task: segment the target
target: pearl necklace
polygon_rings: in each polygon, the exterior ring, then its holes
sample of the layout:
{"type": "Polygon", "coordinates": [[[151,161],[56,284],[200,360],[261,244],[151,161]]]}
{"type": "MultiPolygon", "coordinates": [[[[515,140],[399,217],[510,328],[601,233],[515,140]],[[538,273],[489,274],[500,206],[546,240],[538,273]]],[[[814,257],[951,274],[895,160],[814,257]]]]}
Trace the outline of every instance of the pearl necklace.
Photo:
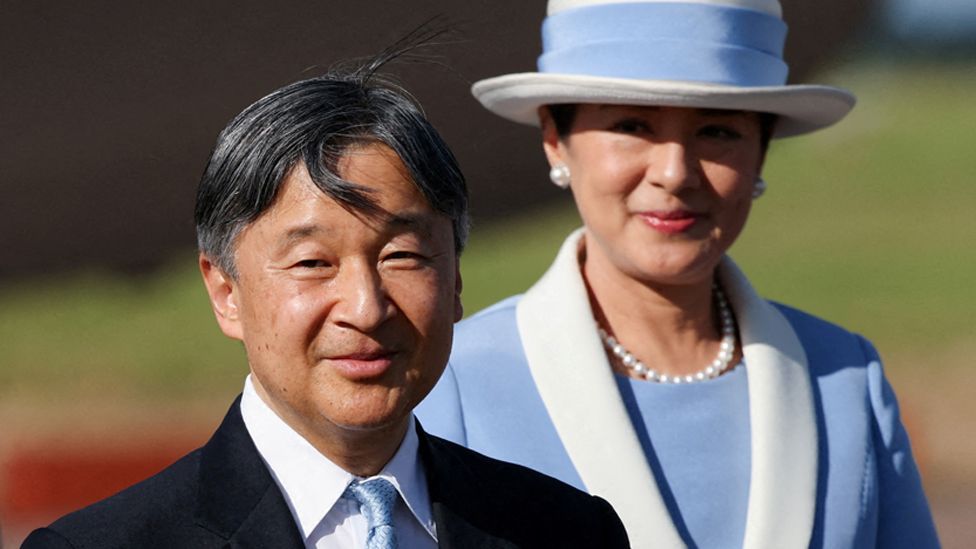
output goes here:
{"type": "Polygon", "coordinates": [[[725,296],[716,283],[713,289],[722,327],[722,339],[719,352],[715,359],[703,369],[693,374],[681,376],[670,376],[660,373],[648,367],[622,346],[617,340],[598,325],[598,333],[604,345],[628,370],[639,378],[662,383],[669,383],[676,384],[697,382],[716,377],[727,369],[735,352],[736,342],[736,330],[732,314],[725,296]]]}

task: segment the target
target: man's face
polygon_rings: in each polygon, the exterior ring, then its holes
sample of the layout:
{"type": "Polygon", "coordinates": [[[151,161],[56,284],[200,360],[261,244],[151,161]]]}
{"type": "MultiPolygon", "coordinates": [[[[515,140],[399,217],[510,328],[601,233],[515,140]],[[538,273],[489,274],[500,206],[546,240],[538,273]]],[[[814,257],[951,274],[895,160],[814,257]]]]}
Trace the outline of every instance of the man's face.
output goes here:
{"type": "Polygon", "coordinates": [[[218,320],[226,335],[244,342],[256,390],[278,415],[310,441],[336,433],[401,428],[415,405],[428,393],[443,371],[450,353],[453,325],[461,316],[459,274],[451,220],[433,209],[409,178],[399,158],[385,145],[372,145],[350,150],[339,165],[339,176],[374,191],[371,195],[385,213],[372,217],[348,210],[318,190],[301,164],[287,176],[273,205],[240,234],[236,242],[237,280],[230,280],[203,258],[201,263],[218,320]]]}

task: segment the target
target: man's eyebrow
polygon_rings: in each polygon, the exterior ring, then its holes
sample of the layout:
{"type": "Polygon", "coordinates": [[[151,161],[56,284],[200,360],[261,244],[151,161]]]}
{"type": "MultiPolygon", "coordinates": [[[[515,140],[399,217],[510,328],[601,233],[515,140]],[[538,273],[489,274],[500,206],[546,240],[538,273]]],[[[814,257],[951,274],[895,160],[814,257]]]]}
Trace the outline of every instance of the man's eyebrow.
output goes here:
{"type": "Polygon", "coordinates": [[[324,233],[325,229],[316,224],[311,223],[297,226],[290,229],[283,235],[279,239],[279,245],[282,247],[287,247],[299,241],[324,233]]]}
{"type": "Polygon", "coordinates": [[[397,214],[391,214],[386,221],[391,228],[404,229],[413,229],[422,228],[428,226],[431,218],[430,214],[421,212],[402,212],[397,214]]]}
{"type": "MultiPolygon", "coordinates": [[[[389,213],[382,221],[387,228],[397,230],[420,230],[429,227],[431,215],[425,212],[402,212],[397,214],[389,213]]],[[[286,248],[300,241],[321,235],[329,231],[320,225],[313,223],[307,223],[290,228],[278,240],[279,248],[286,248]]]]}

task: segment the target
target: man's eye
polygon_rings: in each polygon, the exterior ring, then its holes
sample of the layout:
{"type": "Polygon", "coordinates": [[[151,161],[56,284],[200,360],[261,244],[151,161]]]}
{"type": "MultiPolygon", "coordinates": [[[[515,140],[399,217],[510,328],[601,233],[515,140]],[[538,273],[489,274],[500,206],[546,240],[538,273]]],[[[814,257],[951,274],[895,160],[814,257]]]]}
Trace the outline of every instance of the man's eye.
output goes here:
{"type": "Polygon", "coordinates": [[[401,250],[389,253],[382,257],[383,262],[391,267],[398,268],[404,268],[408,269],[417,268],[429,264],[429,260],[428,256],[416,252],[401,250]]]}
{"type": "Polygon", "coordinates": [[[329,263],[326,261],[318,259],[306,259],[298,261],[295,265],[296,267],[309,269],[329,267],[329,263]]]}
{"type": "Polygon", "coordinates": [[[398,251],[392,252],[386,255],[383,259],[390,260],[422,260],[426,259],[425,256],[415,252],[400,250],[402,251],[398,251]]]}

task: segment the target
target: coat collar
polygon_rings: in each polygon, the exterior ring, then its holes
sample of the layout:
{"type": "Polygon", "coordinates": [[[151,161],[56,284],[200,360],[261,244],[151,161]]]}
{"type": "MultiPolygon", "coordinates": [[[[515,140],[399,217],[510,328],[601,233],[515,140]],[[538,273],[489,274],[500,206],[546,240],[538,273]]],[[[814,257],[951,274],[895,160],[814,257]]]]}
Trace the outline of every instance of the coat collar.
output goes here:
{"type": "Polygon", "coordinates": [[[197,524],[228,540],[230,547],[260,547],[305,548],[296,524],[284,499],[247,432],[240,411],[240,396],[234,402],[215,434],[201,450],[196,518],[197,524]]]}
{"type": "MultiPolygon", "coordinates": [[[[608,499],[620,516],[635,547],[681,547],[685,546],[673,524],[620,395],[605,352],[599,338],[578,263],[578,251],[583,229],[567,238],[550,270],[521,298],[516,311],[518,329],[534,381],[567,452],[589,492],[608,499]]],[[[812,394],[804,350],[785,316],[757,295],[739,269],[726,256],[718,271],[738,323],[748,372],[752,461],[751,483],[743,548],[807,546],[814,521],[817,467],[817,435],[812,394]]]]}

